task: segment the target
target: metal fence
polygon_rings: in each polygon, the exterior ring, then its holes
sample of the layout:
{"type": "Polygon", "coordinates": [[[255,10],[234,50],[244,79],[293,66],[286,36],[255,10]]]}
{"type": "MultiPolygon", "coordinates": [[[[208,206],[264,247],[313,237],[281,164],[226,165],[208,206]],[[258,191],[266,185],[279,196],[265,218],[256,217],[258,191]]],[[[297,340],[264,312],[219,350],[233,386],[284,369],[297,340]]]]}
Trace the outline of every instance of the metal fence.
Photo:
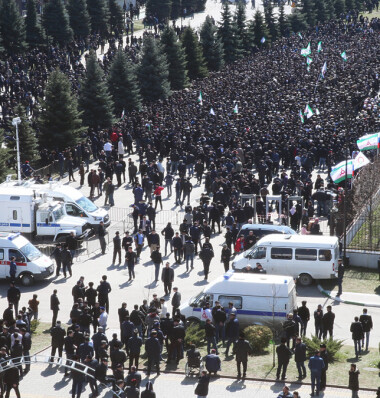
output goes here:
{"type": "Polygon", "coordinates": [[[348,247],[351,249],[369,251],[376,251],[380,252],[380,214],[376,212],[372,213],[366,214],[368,215],[359,216],[349,228],[347,233],[348,247]]]}

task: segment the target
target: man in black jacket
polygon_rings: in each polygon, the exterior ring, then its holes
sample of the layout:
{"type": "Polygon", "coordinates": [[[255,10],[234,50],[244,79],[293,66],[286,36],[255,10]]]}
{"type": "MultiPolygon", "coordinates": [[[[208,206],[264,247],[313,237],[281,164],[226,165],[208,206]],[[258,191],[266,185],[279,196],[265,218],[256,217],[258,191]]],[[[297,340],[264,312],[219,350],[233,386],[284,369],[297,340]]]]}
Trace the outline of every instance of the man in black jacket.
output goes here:
{"type": "Polygon", "coordinates": [[[56,326],[53,327],[50,332],[51,336],[51,361],[53,361],[53,357],[55,356],[56,352],[57,348],[58,350],[59,357],[62,357],[63,347],[65,342],[64,339],[66,335],[66,334],[65,330],[61,327],[61,322],[57,320],[56,326]]]}
{"type": "Polygon", "coordinates": [[[358,317],[355,317],[353,322],[350,327],[350,331],[352,334],[352,338],[354,342],[356,359],[358,359],[358,355],[361,354],[361,341],[363,340],[364,336],[363,327],[358,317]]]}
{"type": "Polygon", "coordinates": [[[339,297],[342,293],[342,285],[345,269],[344,270],[344,265],[342,259],[339,259],[338,262],[338,291],[337,296],[339,297]]]}
{"type": "Polygon", "coordinates": [[[335,315],[332,311],[332,309],[331,305],[326,306],[327,312],[323,315],[322,319],[323,331],[323,338],[324,340],[327,338],[327,334],[329,331],[329,337],[333,339],[333,329],[334,325],[335,315]]]}
{"type": "Polygon", "coordinates": [[[315,336],[319,338],[317,339],[321,339],[323,331],[323,321],[322,323],[323,315],[323,311],[321,303],[314,312],[315,330],[315,336]]]}
{"type": "Polygon", "coordinates": [[[363,314],[360,316],[359,321],[360,321],[362,325],[365,338],[363,338],[362,343],[362,348],[364,348],[364,339],[366,342],[366,351],[368,351],[369,343],[370,332],[373,327],[372,317],[368,314],[368,312],[367,308],[363,308],[363,314]]]}
{"type": "Polygon", "coordinates": [[[281,381],[286,379],[286,373],[287,367],[289,363],[290,357],[292,356],[292,352],[286,345],[287,339],[282,337],[281,341],[281,345],[277,346],[276,350],[278,362],[278,366],[276,375],[276,379],[277,381],[280,377],[280,373],[281,375],[281,381]],[[282,371],[282,375],[281,373],[281,369],[282,371]]]}
{"type": "Polygon", "coordinates": [[[245,336],[243,332],[239,333],[239,338],[236,342],[233,348],[233,354],[237,357],[235,357],[237,365],[237,373],[238,371],[237,378],[240,379],[241,377],[241,363],[243,366],[243,378],[245,378],[247,369],[248,355],[252,355],[253,354],[253,350],[250,344],[246,339],[245,341],[245,336]]]}
{"type": "MultiPolygon", "coordinates": [[[[98,232],[98,237],[101,249],[102,254],[104,255],[106,250],[106,242],[105,238],[106,232],[105,227],[103,222],[102,221],[99,223],[98,232]]],[[[106,197],[107,199],[107,194],[106,197]]]]}
{"type": "Polygon", "coordinates": [[[323,359],[324,363],[324,368],[322,368],[321,374],[320,387],[320,391],[321,391],[325,390],[326,386],[326,373],[328,369],[328,353],[326,349],[326,345],[324,344],[320,344],[320,357],[323,359]]]}
{"type": "Polygon", "coordinates": [[[166,262],[165,266],[162,271],[161,279],[164,284],[164,289],[165,295],[170,295],[171,293],[172,288],[172,284],[174,280],[174,272],[173,268],[170,267],[170,263],[166,262]]]}
{"type": "Polygon", "coordinates": [[[16,287],[13,281],[10,284],[10,286],[7,292],[7,298],[9,305],[11,302],[14,306],[15,312],[15,318],[17,319],[19,303],[21,295],[21,294],[20,290],[16,287]]]}
{"type": "Polygon", "coordinates": [[[231,251],[228,247],[227,244],[224,244],[221,253],[221,262],[223,263],[225,271],[226,273],[229,269],[229,265],[231,256],[231,251]]]}
{"type": "Polygon", "coordinates": [[[174,290],[174,294],[171,301],[172,309],[172,314],[173,318],[174,318],[176,311],[180,306],[181,304],[181,294],[182,293],[178,292],[178,287],[174,287],[173,290],[174,290]]]}
{"type": "Polygon", "coordinates": [[[200,250],[199,256],[203,263],[204,271],[204,279],[207,280],[208,278],[209,269],[211,261],[214,256],[214,251],[209,247],[207,247],[203,246],[201,252],[200,250]]]}
{"type": "Polygon", "coordinates": [[[121,240],[119,231],[116,231],[113,240],[113,246],[114,244],[113,253],[113,257],[112,264],[115,264],[116,259],[117,255],[119,259],[119,266],[121,263],[121,240]]]}
{"type": "Polygon", "coordinates": [[[215,349],[216,354],[218,355],[218,351],[216,341],[216,330],[210,319],[207,319],[205,325],[205,332],[207,343],[207,354],[210,354],[211,344],[213,349],[215,349]]]}
{"type": "Polygon", "coordinates": [[[306,335],[307,325],[307,324],[310,319],[310,312],[307,306],[306,307],[307,302],[306,301],[302,301],[302,305],[299,309],[298,307],[298,314],[302,321],[302,323],[300,333],[301,337],[306,335]]]}
{"type": "Polygon", "coordinates": [[[294,352],[295,356],[295,360],[297,368],[299,374],[298,379],[302,379],[306,378],[306,368],[304,364],[306,360],[306,346],[302,341],[301,337],[297,337],[294,352]]]}
{"type": "Polygon", "coordinates": [[[111,291],[111,287],[109,283],[108,281],[107,283],[107,276],[103,275],[100,283],[98,287],[97,288],[98,295],[98,299],[100,306],[105,306],[107,314],[109,314],[109,298],[108,296],[111,291]]]}
{"type": "MultiPolygon", "coordinates": [[[[72,359],[75,353],[76,348],[74,344],[74,338],[73,340],[74,332],[73,330],[69,330],[67,333],[67,335],[64,339],[64,343],[66,355],[67,360],[72,359]]],[[[68,370],[65,366],[65,371],[64,375],[67,376],[68,374],[68,370]]],[[[67,365],[71,365],[71,361],[67,361],[67,365]]]]}
{"type": "MultiPolygon", "coordinates": [[[[22,353],[25,361],[30,361],[30,351],[32,346],[32,342],[31,335],[25,328],[21,328],[20,331],[22,335],[22,353]]],[[[26,363],[25,366],[24,375],[28,373],[30,370],[30,364],[26,363]]]]}
{"type": "Polygon", "coordinates": [[[60,307],[59,309],[60,302],[57,296],[57,291],[56,288],[53,292],[53,293],[50,298],[50,305],[52,312],[53,310],[52,325],[52,329],[56,324],[58,314],[60,307]]]}
{"type": "Polygon", "coordinates": [[[224,345],[225,339],[225,323],[227,318],[226,313],[224,309],[219,302],[220,301],[215,301],[215,305],[212,309],[212,315],[215,327],[216,333],[216,343],[218,344],[219,340],[222,339],[224,345]]]}
{"type": "Polygon", "coordinates": [[[63,272],[65,279],[67,276],[67,271],[69,272],[70,278],[72,275],[72,271],[71,267],[72,261],[72,257],[70,252],[66,245],[64,246],[61,253],[61,257],[63,272]]]}

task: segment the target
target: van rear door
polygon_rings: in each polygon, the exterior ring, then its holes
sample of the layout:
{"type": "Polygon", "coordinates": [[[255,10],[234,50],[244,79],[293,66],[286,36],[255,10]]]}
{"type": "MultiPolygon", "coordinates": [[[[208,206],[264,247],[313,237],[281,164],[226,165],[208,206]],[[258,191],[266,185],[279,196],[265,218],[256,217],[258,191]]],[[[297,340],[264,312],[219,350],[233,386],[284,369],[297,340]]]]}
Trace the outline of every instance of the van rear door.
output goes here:
{"type": "Polygon", "coordinates": [[[5,279],[9,274],[9,270],[6,257],[6,253],[5,253],[7,249],[1,248],[0,251],[0,277],[1,279],[5,279]]]}

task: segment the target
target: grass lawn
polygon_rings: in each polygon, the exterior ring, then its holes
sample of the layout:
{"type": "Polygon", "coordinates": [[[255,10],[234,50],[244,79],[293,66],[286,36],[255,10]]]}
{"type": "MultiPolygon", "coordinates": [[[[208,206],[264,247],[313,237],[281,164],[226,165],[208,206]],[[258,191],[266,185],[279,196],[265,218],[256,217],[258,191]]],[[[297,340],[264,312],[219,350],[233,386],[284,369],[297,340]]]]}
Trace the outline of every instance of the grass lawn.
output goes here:
{"type": "MultiPolygon", "coordinates": [[[[376,389],[378,386],[378,379],[379,369],[376,368],[379,361],[379,356],[375,348],[372,351],[363,355],[356,361],[354,353],[354,348],[350,346],[343,346],[339,354],[339,361],[329,365],[327,376],[327,384],[331,384],[344,386],[348,386],[348,373],[351,363],[356,363],[360,373],[360,386],[363,388],[371,388],[376,389]]],[[[273,367],[273,352],[271,348],[267,352],[261,355],[255,355],[249,358],[248,364],[247,375],[249,377],[259,378],[273,380],[276,378],[277,358],[275,367],[273,367]]],[[[222,364],[222,371],[218,374],[227,376],[236,377],[237,372],[236,367],[236,362],[234,356],[225,357],[223,347],[219,347],[222,364]]],[[[287,383],[293,382],[297,382],[298,373],[294,359],[291,359],[287,371],[287,383]]],[[[161,370],[176,371],[184,371],[185,361],[183,358],[177,366],[173,360],[170,364],[161,363],[161,370]]],[[[205,346],[200,348],[203,357],[207,354],[205,346]]],[[[310,377],[305,378],[305,382],[310,382],[310,377]]],[[[143,365],[148,365],[144,359],[143,365]]],[[[164,353],[163,358],[167,357],[164,353]]],[[[308,363],[305,363],[306,368],[308,363]]]]}
{"type": "Polygon", "coordinates": [[[361,14],[365,17],[368,17],[370,21],[371,18],[380,18],[380,11],[374,11],[371,13],[365,12],[361,14]]]}
{"type": "Polygon", "coordinates": [[[50,330],[51,324],[49,323],[42,322],[38,322],[37,326],[34,330],[32,327],[32,346],[31,353],[35,353],[39,352],[50,345],[51,343],[50,330]]]}
{"type": "MultiPolygon", "coordinates": [[[[380,283],[378,273],[376,270],[369,270],[358,267],[350,267],[346,268],[343,280],[343,291],[349,292],[371,294],[380,294],[380,283]]],[[[321,285],[324,289],[329,290],[333,290],[337,285],[337,279],[331,280],[325,280],[321,281],[321,285]]]]}
{"type": "Polygon", "coordinates": [[[136,31],[144,29],[144,25],[143,24],[142,19],[140,20],[135,20],[134,23],[134,31],[136,31]]]}

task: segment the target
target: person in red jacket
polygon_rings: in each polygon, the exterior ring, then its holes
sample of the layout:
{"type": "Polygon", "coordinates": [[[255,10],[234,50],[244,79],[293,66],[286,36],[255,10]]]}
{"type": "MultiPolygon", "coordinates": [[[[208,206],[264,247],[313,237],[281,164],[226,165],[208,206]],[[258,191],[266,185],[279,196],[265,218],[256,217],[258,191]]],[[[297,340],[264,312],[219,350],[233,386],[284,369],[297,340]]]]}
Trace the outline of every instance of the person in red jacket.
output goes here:
{"type": "Polygon", "coordinates": [[[156,211],[158,202],[160,202],[161,210],[163,209],[162,202],[161,193],[164,189],[164,187],[163,187],[158,184],[156,184],[154,192],[155,198],[155,209],[156,211]]]}
{"type": "Polygon", "coordinates": [[[241,235],[236,241],[234,249],[236,254],[237,253],[244,251],[244,235],[241,235]]]}

